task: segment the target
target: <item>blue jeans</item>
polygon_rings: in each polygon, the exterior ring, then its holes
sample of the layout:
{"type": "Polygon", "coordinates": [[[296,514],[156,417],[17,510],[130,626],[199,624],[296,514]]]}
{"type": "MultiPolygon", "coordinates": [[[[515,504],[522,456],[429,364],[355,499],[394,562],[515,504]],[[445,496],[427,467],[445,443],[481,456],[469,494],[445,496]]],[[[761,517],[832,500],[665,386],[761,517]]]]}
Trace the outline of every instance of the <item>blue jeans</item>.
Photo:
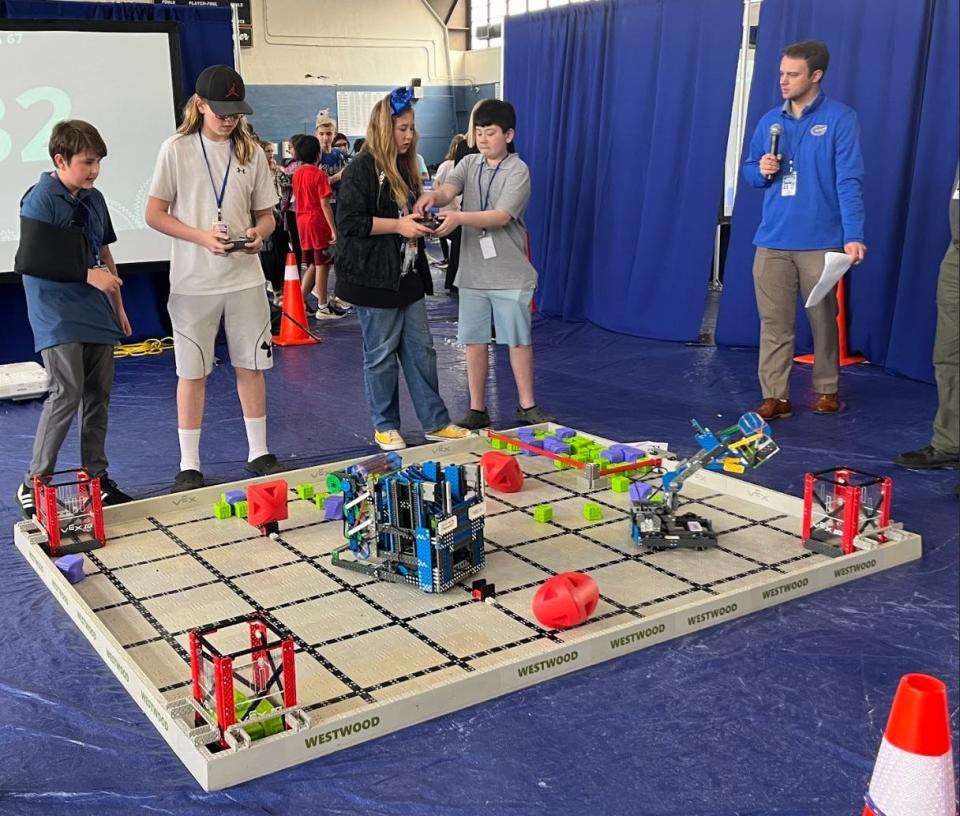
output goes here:
{"type": "Polygon", "coordinates": [[[355,310],[362,330],[365,391],[373,425],[377,431],[400,430],[399,391],[399,369],[401,365],[417,416],[424,430],[430,432],[446,426],[450,422],[448,410],[439,394],[436,356],[427,319],[425,300],[421,299],[403,308],[378,308],[355,305],[355,310]]]}

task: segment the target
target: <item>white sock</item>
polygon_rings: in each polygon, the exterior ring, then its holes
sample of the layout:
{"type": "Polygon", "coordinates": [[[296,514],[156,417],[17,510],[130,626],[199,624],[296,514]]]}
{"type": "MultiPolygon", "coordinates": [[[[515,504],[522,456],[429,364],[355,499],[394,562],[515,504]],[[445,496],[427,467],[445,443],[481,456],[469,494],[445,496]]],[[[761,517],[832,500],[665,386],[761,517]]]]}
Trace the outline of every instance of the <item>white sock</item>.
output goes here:
{"type": "Polygon", "coordinates": [[[265,454],[269,453],[266,440],[266,416],[256,418],[250,418],[244,417],[249,450],[248,458],[248,462],[252,461],[265,454]]]}
{"type": "Polygon", "coordinates": [[[178,428],[178,432],[181,456],[180,465],[180,471],[191,470],[200,471],[200,465],[199,448],[201,429],[186,429],[178,428]]]}

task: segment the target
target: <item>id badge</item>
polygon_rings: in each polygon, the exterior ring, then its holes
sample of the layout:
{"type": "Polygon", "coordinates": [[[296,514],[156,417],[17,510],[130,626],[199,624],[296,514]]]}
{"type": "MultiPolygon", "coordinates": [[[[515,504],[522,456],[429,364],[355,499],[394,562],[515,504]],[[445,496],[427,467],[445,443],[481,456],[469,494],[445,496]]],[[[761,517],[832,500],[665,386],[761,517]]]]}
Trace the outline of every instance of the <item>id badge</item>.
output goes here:
{"type": "Polygon", "coordinates": [[[224,239],[229,239],[229,226],[226,222],[220,221],[215,221],[212,226],[213,230],[219,233],[220,237],[224,239]]]}
{"type": "Polygon", "coordinates": [[[796,195],[797,183],[797,172],[791,172],[784,175],[782,179],[781,196],[786,197],[792,197],[796,195]]]}
{"type": "Polygon", "coordinates": [[[484,234],[479,240],[479,243],[483,259],[486,260],[492,259],[497,257],[497,254],[492,236],[484,234]]]}

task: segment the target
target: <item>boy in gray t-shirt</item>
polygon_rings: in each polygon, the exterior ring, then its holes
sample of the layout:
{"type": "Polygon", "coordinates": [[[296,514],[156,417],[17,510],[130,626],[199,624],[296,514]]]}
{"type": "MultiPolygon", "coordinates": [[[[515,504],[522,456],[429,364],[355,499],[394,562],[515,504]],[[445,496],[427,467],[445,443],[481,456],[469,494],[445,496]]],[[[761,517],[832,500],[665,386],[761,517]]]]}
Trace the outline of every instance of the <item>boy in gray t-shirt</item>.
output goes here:
{"type": "Polygon", "coordinates": [[[444,206],[462,194],[461,210],[440,213],[441,222],[434,234],[443,238],[462,225],[460,267],[454,283],[459,287],[459,318],[458,341],[465,345],[470,401],[470,409],[459,425],[472,430],[491,425],[485,397],[488,372],[488,345],[492,342],[491,323],[496,329],[496,343],[509,346],[510,361],[518,391],[516,419],[529,424],[556,421],[536,404],[534,396],[530,305],[538,275],[527,257],[527,233],[523,218],[530,194],[529,170],[517,154],[508,154],[508,144],[513,140],[517,115],[509,103],[493,99],[482,102],[474,111],[474,137],[479,154],[468,154],[450,173],[439,189],[422,194],[414,209],[422,217],[429,208],[444,206]]]}

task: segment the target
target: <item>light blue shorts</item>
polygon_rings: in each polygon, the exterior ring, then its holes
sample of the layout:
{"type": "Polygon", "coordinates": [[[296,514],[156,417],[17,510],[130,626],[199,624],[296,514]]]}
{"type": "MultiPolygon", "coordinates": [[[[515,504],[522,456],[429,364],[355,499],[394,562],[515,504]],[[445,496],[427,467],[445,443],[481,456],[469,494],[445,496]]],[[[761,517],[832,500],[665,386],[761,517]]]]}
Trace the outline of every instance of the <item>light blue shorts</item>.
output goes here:
{"type": "Polygon", "coordinates": [[[534,290],[508,289],[475,289],[459,287],[459,312],[458,343],[463,344],[487,344],[493,341],[491,323],[495,326],[496,343],[511,346],[531,346],[531,321],[530,304],[534,290]]]}

